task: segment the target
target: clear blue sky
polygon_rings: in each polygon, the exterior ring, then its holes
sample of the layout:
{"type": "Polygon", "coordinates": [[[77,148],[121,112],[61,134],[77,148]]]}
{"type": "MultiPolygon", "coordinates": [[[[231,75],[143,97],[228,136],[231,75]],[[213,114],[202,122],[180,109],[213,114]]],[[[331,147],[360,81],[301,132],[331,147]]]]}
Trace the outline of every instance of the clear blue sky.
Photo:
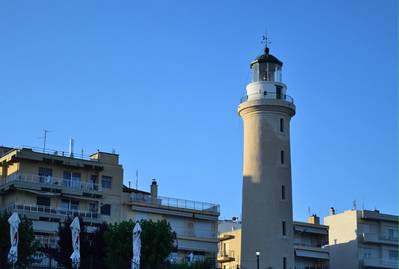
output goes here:
{"type": "Polygon", "coordinates": [[[106,151],[116,150],[120,155],[125,173],[125,182],[135,179],[135,170],[139,169],[139,187],[148,190],[152,177],[159,179],[160,195],[221,203],[222,219],[241,215],[242,150],[242,122],[235,111],[249,79],[249,62],[262,52],[261,37],[267,28],[272,41],[270,52],[284,61],[283,78],[288,87],[288,93],[295,98],[297,114],[292,121],[292,164],[294,195],[294,215],[297,220],[306,220],[309,206],[313,214],[326,215],[331,205],[339,211],[352,208],[352,200],[357,200],[358,207],[376,208],[388,213],[398,213],[397,70],[398,51],[397,0],[284,1],[0,1],[0,102],[1,112],[0,144],[15,146],[24,145],[42,146],[42,129],[49,129],[48,148],[67,150],[69,137],[75,138],[76,149],[89,153],[99,149],[106,151]]]}

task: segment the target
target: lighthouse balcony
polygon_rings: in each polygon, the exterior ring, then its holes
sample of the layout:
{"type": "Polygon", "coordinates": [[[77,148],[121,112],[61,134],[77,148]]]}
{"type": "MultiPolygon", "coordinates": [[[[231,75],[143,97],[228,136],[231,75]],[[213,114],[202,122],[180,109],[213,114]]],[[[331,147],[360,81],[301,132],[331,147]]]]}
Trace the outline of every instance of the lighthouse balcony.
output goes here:
{"type": "Polygon", "coordinates": [[[294,99],[290,96],[289,95],[277,92],[273,92],[263,91],[263,92],[247,95],[241,98],[240,103],[243,103],[247,101],[263,99],[269,99],[280,100],[285,101],[289,103],[294,104],[294,99]]]}

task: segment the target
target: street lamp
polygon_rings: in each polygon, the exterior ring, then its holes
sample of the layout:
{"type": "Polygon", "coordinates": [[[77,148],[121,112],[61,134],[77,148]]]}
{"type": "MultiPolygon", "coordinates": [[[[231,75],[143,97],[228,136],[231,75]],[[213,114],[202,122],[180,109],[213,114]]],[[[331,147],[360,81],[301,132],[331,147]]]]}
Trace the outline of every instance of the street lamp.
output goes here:
{"type": "Polygon", "coordinates": [[[258,251],[256,252],[257,262],[257,269],[259,269],[259,260],[260,252],[258,251]]]}

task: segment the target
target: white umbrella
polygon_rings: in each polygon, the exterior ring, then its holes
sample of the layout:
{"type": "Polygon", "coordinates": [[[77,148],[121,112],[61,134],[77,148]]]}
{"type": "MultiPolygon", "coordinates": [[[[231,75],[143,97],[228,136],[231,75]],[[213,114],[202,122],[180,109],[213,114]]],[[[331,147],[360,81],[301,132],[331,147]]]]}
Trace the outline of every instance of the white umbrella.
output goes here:
{"type": "Polygon", "coordinates": [[[78,268],[80,264],[80,226],[78,217],[75,217],[72,222],[70,226],[72,235],[72,242],[73,252],[70,257],[72,261],[72,264],[74,268],[78,268]]]}
{"type": "Polygon", "coordinates": [[[133,229],[133,252],[133,256],[131,265],[131,269],[138,269],[140,268],[140,264],[141,246],[141,232],[142,230],[140,224],[137,222],[133,229]]]}
{"type": "Polygon", "coordinates": [[[9,263],[14,265],[17,261],[18,253],[18,243],[19,239],[18,228],[21,221],[17,213],[15,212],[9,217],[8,221],[10,225],[10,240],[11,246],[9,251],[8,258],[9,263]]]}

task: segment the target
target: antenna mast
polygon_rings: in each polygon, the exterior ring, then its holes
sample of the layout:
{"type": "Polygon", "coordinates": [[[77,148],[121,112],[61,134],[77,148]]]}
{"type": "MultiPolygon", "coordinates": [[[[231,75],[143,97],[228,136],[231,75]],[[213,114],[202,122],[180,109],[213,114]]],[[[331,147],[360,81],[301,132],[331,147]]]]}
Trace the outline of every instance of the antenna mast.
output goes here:
{"type": "Polygon", "coordinates": [[[138,190],[138,178],[139,174],[138,169],[136,169],[136,190],[138,190]]]}
{"type": "Polygon", "coordinates": [[[50,130],[44,129],[43,130],[44,134],[43,139],[44,139],[43,144],[43,153],[45,152],[46,148],[47,134],[49,131],[50,130]]]}

